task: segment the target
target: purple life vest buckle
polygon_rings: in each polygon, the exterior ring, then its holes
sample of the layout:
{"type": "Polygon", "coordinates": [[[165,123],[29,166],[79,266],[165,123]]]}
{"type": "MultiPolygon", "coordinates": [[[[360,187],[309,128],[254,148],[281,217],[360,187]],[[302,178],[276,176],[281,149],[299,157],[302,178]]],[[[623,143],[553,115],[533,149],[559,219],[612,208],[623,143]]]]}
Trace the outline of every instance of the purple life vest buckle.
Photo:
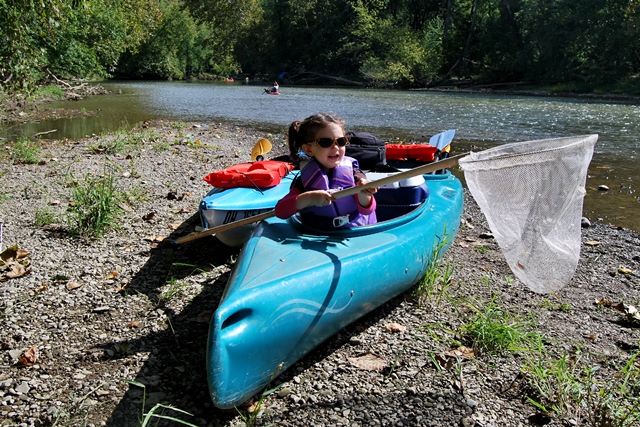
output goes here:
{"type": "Polygon", "coordinates": [[[341,216],[340,216],[333,218],[333,226],[336,228],[342,227],[350,222],[348,213],[347,215],[341,216]]]}

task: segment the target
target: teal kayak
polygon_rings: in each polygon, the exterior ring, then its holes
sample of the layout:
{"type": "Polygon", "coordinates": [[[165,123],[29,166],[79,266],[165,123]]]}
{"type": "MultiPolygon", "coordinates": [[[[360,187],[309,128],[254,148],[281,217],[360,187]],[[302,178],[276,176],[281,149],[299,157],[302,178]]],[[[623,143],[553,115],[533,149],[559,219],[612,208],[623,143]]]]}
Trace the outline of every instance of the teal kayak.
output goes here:
{"type": "MultiPolygon", "coordinates": [[[[215,187],[201,200],[199,208],[202,230],[226,224],[272,210],[280,199],[288,194],[291,184],[298,175],[300,170],[294,170],[286,175],[279,184],[271,188],[263,189],[242,187],[225,189],[215,187]]],[[[251,224],[216,234],[217,239],[229,247],[240,247],[246,242],[256,224],[251,224]]]]}
{"type": "Polygon", "coordinates": [[[457,232],[463,208],[463,194],[461,182],[448,172],[440,175],[423,175],[429,194],[425,201],[404,200],[411,188],[381,189],[376,195],[379,223],[347,230],[320,231],[302,225],[296,215],[286,220],[271,217],[257,225],[244,245],[210,326],[207,350],[207,374],[211,397],[217,407],[225,409],[239,405],[261,391],[277,376],[321,343],[349,324],[413,286],[423,277],[435,256],[441,256],[457,232]]]}

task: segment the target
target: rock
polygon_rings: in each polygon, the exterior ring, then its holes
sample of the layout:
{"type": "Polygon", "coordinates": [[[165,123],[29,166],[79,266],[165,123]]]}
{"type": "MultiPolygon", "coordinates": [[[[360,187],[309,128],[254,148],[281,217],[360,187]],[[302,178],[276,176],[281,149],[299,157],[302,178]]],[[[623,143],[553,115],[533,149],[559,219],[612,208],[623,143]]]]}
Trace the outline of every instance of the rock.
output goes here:
{"type": "Polygon", "coordinates": [[[591,223],[588,218],[584,217],[582,217],[581,220],[581,227],[584,228],[589,228],[591,225],[591,223]]]}
{"type": "Polygon", "coordinates": [[[30,391],[30,387],[28,383],[25,381],[24,381],[16,387],[15,390],[18,394],[26,395],[30,391]]]}

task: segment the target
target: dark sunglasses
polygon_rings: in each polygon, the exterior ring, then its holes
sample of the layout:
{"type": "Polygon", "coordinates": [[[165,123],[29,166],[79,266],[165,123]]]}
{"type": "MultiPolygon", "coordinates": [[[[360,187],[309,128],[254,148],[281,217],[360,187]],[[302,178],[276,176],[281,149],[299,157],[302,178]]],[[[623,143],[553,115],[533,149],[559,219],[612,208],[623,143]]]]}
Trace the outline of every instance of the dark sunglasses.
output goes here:
{"type": "Polygon", "coordinates": [[[347,137],[340,137],[338,138],[321,138],[317,140],[311,142],[315,142],[318,145],[323,148],[329,148],[333,146],[334,142],[340,147],[343,147],[349,144],[349,141],[347,137]]]}

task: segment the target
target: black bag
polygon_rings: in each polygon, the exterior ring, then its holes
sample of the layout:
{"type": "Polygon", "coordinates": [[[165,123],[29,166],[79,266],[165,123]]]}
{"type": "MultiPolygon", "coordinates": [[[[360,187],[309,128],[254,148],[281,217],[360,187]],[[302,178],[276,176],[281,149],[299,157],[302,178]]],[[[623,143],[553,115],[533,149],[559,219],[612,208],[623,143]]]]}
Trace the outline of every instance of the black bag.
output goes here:
{"type": "Polygon", "coordinates": [[[346,155],[354,158],[358,161],[359,165],[362,170],[373,170],[386,166],[386,151],[385,144],[383,140],[369,133],[363,132],[349,132],[345,135],[349,138],[349,144],[346,148],[346,155]]]}

